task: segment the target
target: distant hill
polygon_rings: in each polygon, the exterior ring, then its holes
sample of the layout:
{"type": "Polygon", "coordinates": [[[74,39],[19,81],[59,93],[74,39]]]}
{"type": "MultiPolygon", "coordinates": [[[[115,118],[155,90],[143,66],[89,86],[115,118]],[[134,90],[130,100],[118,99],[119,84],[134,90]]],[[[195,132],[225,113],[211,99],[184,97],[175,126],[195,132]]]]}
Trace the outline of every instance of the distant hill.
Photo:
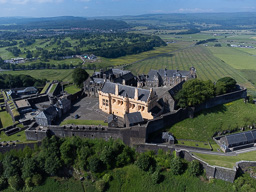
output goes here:
{"type": "Polygon", "coordinates": [[[95,17],[102,19],[116,19],[124,21],[133,26],[140,26],[142,25],[157,29],[189,29],[193,28],[204,29],[256,29],[256,12],[240,12],[238,13],[187,13],[157,14],[150,14],[134,16],[107,17],[95,17]]]}
{"type": "Polygon", "coordinates": [[[61,29],[82,28],[86,28],[102,30],[117,30],[129,28],[129,26],[126,22],[118,20],[110,20],[94,19],[88,20],[87,18],[79,17],[65,16],[60,17],[38,18],[34,18],[12,17],[0,17],[0,29],[4,29],[8,30],[15,29],[24,29],[28,30],[35,29],[61,29]]]}

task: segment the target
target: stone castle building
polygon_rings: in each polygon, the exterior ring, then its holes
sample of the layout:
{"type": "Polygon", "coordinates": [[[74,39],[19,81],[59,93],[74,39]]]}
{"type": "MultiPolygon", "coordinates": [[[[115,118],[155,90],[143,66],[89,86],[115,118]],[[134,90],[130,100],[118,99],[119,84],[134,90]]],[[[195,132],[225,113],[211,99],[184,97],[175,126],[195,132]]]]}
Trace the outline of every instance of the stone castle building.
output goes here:
{"type": "Polygon", "coordinates": [[[163,112],[163,108],[157,101],[158,97],[152,88],[149,90],[134,87],[115,83],[109,82],[105,82],[103,86],[101,91],[99,91],[99,109],[109,114],[113,114],[123,118],[125,114],[136,112],[140,112],[144,119],[152,119],[158,116],[163,112]]]}
{"type": "Polygon", "coordinates": [[[153,87],[170,86],[174,86],[182,82],[182,81],[186,81],[190,79],[195,78],[197,77],[196,72],[196,70],[193,66],[192,68],[191,66],[190,71],[176,70],[158,69],[160,70],[150,70],[146,78],[146,83],[145,83],[147,87],[153,87]]]}

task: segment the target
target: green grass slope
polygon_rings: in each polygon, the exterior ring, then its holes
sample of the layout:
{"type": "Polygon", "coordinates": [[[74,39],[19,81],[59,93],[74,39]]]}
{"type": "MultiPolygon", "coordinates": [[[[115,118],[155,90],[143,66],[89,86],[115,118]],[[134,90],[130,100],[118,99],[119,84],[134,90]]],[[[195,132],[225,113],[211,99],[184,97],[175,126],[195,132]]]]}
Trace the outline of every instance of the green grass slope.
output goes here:
{"type": "Polygon", "coordinates": [[[210,109],[204,110],[198,114],[192,119],[186,119],[176,124],[169,129],[170,132],[174,134],[177,139],[188,139],[202,141],[211,141],[214,133],[225,130],[230,130],[242,127],[246,125],[251,125],[255,122],[256,110],[256,106],[252,104],[245,104],[243,100],[238,100],[233,102],[222,105],[220,105],[210,109]]]}

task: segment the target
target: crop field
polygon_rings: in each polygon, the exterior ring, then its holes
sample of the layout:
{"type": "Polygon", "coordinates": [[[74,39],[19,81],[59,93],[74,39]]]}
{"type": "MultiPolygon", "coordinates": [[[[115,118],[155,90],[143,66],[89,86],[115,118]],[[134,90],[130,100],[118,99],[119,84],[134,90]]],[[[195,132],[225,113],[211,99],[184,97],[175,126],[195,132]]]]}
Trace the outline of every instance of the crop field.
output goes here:
{"type": "Polygon", "coordinates": [[[256,57],[240,49],[223,47],[211,47],[207,48],[213,53],[213,55],[224,61],[226,63],[232,67],[236,69],[249,69],[256,70],[256,57]]]}
{"type": "MultiPolygon", "coordinates": [[[[162,47],[158,47],[153,50],[137,54],[129,55],[117,58],[111,59],[100,57],[101,58],[97,61],[93,63],[93,64],[104,67],[107,66],[118,66],[133,63],[142,60],[154,57],[162,54],[171,52],[188,46],[192,44],[188,42],[178,42],[176,43],[168,44],[168,46],[162,47]]],[[[86,62],[85,65],[87,65],[86,62]]],[[[91,64],[90,62],[89,64],[91,64]]]]}
{"type": "Polygon", "coordinates": [[[199,141],[212,141],[212,136],[217,132],[225,130],[233,130],[238,129],[241,127],[246,127],[255,123],[256,110],[256,106],[252,104],[245,104],[242,99],[233,102],[222,105],[217,106],[213,108],[204,110],[196,115],[193,119],[186,119],[172,126],[169,130],[175,137],[177,139],[189,139],[199,141]]]}
{"type": "Polygon", "coordinates": [[[208,80],[215,81],[222,77],[227,76],[233,77],[239,83],[249,88],[253,88],[250,82],[245,78],[242,75],[239,71],[234,69],[230,66],[213,55],[206,47],[202,46],[195,46],[193,47],[187,48],[173,53],[160,56],[150,59],[142,61],[128,67],[128,69],[137,74],[146,74],[152,69],[158,69],[165,68],[175,70],[175,69],[182,70],[189,70],[190,67],[195,67],[197,71],[198,78],[204,80],[208,80]]]}

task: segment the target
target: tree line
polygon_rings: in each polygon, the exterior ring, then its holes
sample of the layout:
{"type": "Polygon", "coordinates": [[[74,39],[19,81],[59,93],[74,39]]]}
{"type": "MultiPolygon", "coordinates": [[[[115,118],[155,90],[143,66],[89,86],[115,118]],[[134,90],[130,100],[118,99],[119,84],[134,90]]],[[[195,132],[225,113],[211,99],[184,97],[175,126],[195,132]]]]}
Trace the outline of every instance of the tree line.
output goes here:
{"type": "Polygon", "coordinates": [[[188,80],[182,85],[182,89],[175,95],[175,99],[178,101],[178,105],[182,108],[190,107],[198,105],[202,103],[203,103],[209,99],[214,97],[220,95],[231,92],[237,89],[237,85],[236,87],[237,82],[233,78],[229,77],[224,77],[220,79],[215,83],[212,83],[210,80],[206,81],[201,80],[197,79],[188,80]]]}
{"type": "Polygon", "coordinates": [[[198,162],[187,163],[179,158],[164,152],[161,149],[156,155],[154,152],[150,152],[139,154],[135,152],[135,150],[125,145],[119,140],[115,140],[111,139],[107,141],[99,139],[82,139],[78,137],[60,138],[53,136],[52,137],[44,139],[40,147],[36,146],[32,149],[27,147],[22,151],[11,151],[4,154],[0,154],[0,191],[8,187],[8,186],[15,190],[31,190],[35,186],[41,185],[46,177],[53,176],[60,176],[67,175],[68,170],[75,168],[80,173],[86,176],[86,179],[90,179],[95,180],[95,187],[100,191],[106,190],[107,185],[111,178],[111,171],[115,168],[122,167],[130,164],[134,164],[144,171],[152,175],[152,182],[157,183],[164,179],[161,172],[167,169],[171,170],[171,173],[175,175],[179,175],[185,172],[188,166],[189,175],[196,176],[201,174],[202,170],[198,162]]]}
{"type": "Polygon", "coordinates": [[[47,80],[45,79],[36,79],[28,75],[20,74],[22,75],[16,75],[4,74],[0,74],[0,89],[16,88],[23,87],[27,87],[32,86],[39,87],[44,85],[47,80]]]}

